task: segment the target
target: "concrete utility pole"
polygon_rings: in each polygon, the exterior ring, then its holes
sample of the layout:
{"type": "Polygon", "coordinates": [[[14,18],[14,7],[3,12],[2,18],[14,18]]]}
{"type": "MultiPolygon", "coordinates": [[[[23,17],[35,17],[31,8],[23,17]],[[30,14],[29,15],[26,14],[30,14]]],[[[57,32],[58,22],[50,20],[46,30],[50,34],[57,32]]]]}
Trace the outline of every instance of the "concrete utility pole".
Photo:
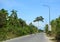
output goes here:
{"type": "Polygon", "coordinates": [[[50,7],[47,5],[42,5],[48,8],[49,10],[49,26],[48,30],[51,31],[50,19],[50,7]]]}

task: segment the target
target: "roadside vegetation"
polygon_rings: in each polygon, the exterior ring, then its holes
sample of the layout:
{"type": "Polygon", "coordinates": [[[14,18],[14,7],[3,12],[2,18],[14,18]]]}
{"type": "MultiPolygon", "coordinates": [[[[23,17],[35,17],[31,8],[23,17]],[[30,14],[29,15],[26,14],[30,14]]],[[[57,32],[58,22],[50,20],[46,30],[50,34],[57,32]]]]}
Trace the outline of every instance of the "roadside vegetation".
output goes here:
{"type": "Polygon", "coordinates": [[[17,13],[17,11],[16,10],[12,10],[10,14],[9,14],[7,10],[4,9],[0,9],[0,41],[1,41],[13,38],[18,37],[25,35],[36,33],[43,31],[39,29],[31,23],[28,25],[27,26],[26,21],[21,18],[18,18],[17,13]]]}
{"type": "Polygon", "coordinates": [[[60,15],[59,17],[55,19],[50,22],[51,26],[51,31],[48,30],[48,24],[46,24],[45,29],[46,34],[50,36],[54,37],[54,39],[58,42],[60,42],[60,15]]]}

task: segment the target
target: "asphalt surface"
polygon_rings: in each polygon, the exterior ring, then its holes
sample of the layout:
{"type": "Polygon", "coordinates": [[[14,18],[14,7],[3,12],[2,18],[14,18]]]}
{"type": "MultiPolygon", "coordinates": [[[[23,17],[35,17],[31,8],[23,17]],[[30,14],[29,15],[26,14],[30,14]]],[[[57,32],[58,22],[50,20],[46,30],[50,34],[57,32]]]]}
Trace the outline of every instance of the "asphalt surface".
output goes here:
{"type": "Polygon", "coordinates": [[[16,38],[9,40],[3,41],[6,42],[50,42],[50,40],[46,37],[45,33],[40,33],[36,34],[25,36],[17,38],[16,38]]]}

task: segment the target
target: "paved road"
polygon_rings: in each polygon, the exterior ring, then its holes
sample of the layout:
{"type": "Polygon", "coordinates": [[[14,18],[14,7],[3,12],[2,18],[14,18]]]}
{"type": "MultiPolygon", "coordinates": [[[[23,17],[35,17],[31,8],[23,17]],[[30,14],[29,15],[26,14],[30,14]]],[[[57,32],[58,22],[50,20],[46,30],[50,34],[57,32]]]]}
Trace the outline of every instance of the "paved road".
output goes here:
{"type": "Polygon", "coordinates": [[[46,36],[44,33],[38,33],[40,34],[35,34],[27,36],[25,36],[13,39],[5,41],[8,42],[50,42],[50,41],[46,36]]]}

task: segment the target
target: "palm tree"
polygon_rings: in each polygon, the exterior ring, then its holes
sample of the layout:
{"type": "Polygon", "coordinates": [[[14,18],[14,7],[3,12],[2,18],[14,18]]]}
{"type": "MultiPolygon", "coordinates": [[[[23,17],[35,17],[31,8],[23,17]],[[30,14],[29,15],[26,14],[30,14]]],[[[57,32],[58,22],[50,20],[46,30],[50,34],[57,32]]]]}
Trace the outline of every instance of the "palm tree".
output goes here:
{"type": "Polygon", "coordinates": [[[0,27],[4,27],[2,26],[6,25],[6,22],[8,14],[7,10],[3,9],[1,9],[0,12],[0,27]]]}
{"type": "Polygon", "coordinates": [[[11,16],[16,19],[17,19],[17,11],[15,10],[10,11],[12,12],[11,16]]]}
{"type": "Polygon", "coordinates": [[[44,18],[41,16],[38,17],[36,17],[36,19],[32,22],[38,22],[38,28],[39,26],[39,21],[42,21],[42,23],[44,18]]]}

